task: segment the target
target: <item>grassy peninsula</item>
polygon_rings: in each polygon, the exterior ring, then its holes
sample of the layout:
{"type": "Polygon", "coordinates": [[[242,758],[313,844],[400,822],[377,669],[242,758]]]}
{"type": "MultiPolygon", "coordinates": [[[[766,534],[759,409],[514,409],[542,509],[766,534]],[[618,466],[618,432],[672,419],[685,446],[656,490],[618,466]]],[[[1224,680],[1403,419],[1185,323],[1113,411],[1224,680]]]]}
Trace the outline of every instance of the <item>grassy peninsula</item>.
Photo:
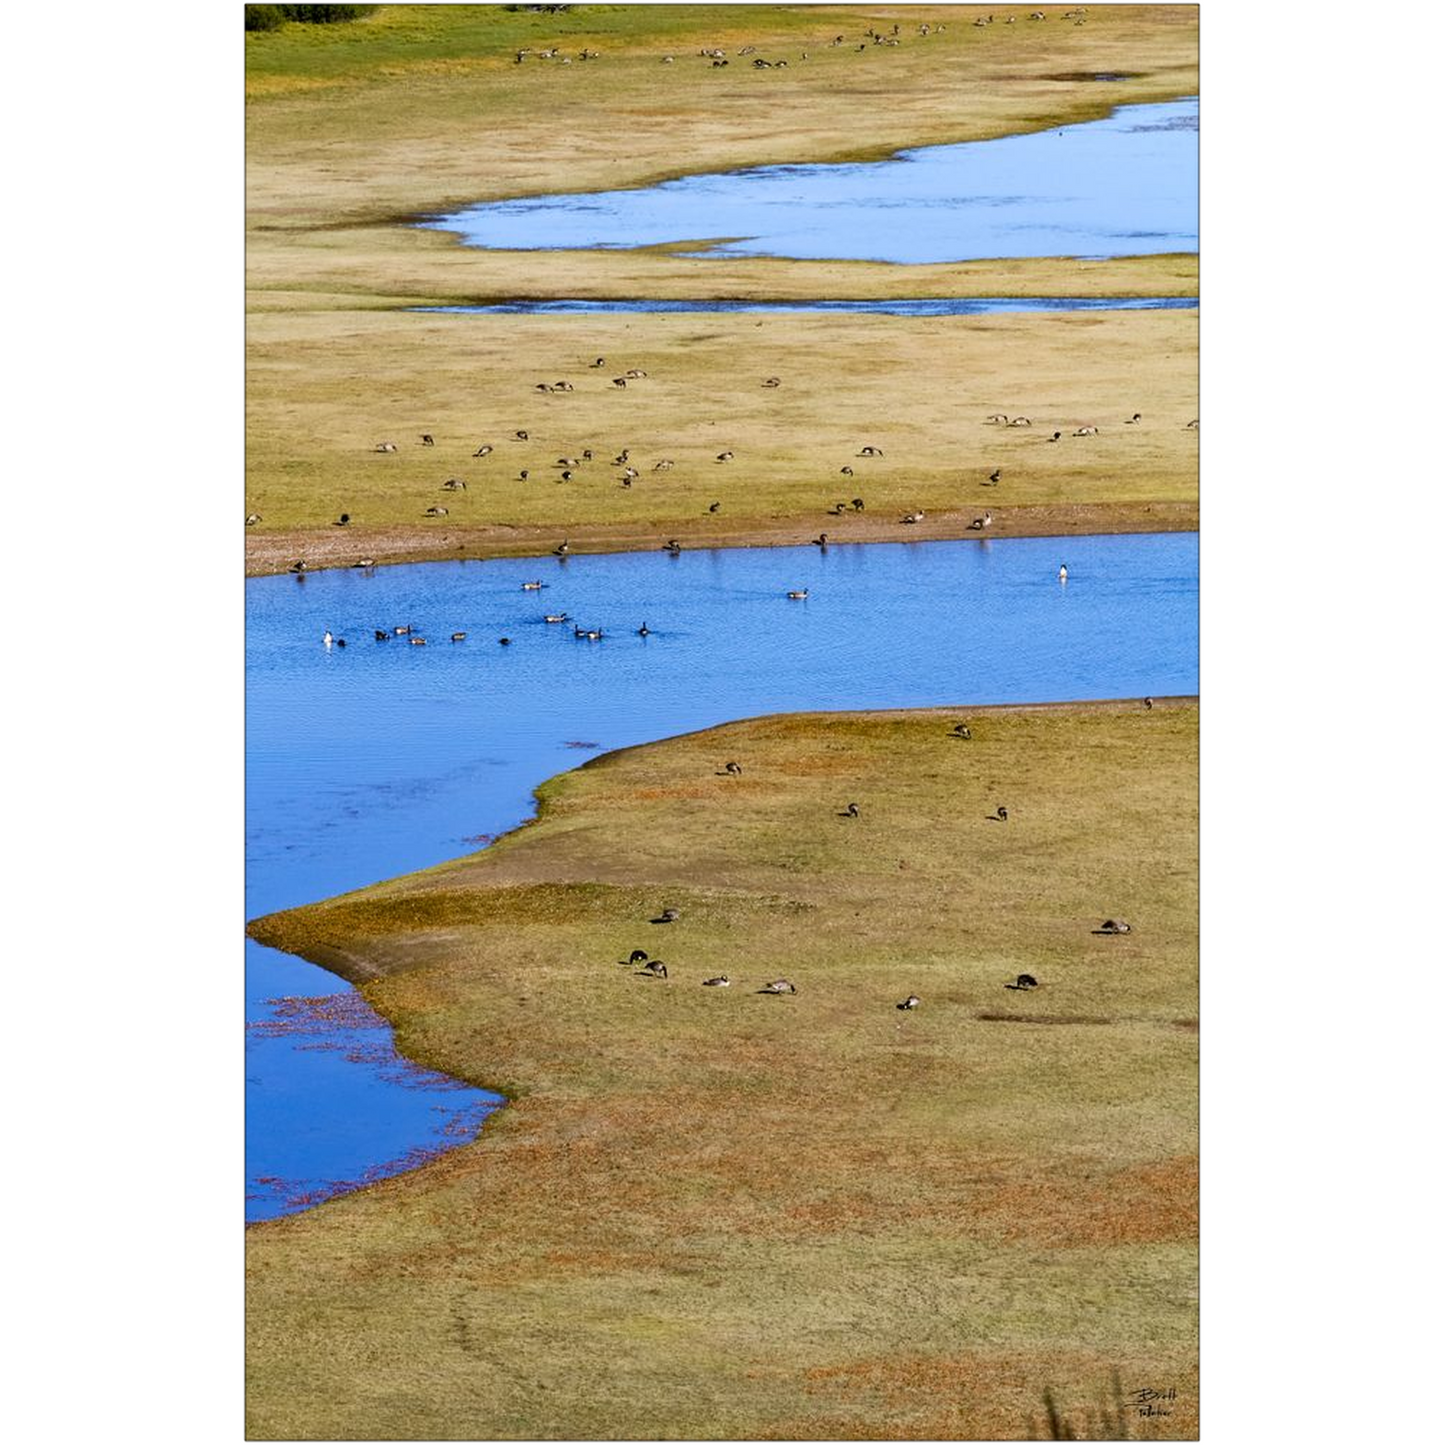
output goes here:
{"type": "Polygon", "coordinates": [[[1129,1422],[1135,1438],[1191,1439],[1195,1432],[1197,705],[1163,701],[763,718],[611,754],[545,784],[537,819],[478,855],[251,925],[255,937],[343,972],[394,1025],[409,1056],[511,1097],[478,1139],[419,1170],[248,1232],[251,1438],[1039,1438],[1046,1390],[1077,1429],[1121,1388],[1177,1388],[1172,1415],[1129,1422]],[[620,965],[636,947],[667,962],[666,980],[620,965]],[[1131,922],[1126,936],[1093,933],[1106,916],[1131,922]],[[756,992],[784,977],[796,995],[756,992]]]}

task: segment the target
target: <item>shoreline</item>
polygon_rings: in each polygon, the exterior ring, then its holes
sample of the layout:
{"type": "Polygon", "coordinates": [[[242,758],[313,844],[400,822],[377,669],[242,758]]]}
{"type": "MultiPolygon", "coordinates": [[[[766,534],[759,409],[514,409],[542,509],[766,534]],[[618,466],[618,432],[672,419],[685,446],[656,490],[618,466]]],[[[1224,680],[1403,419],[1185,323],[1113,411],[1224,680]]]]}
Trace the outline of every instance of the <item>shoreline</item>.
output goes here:
{"type": "Polygon", "coordinates": [[[469,527],[326,528],[248,533],[245,540],[245,576],[285,575],[302,559],[305,573],[356,568],[364,558],[377,567],[439,561],[481,561],[524,556],[548,561],[561,539],[569,540],[569,557],[660,550],[673,537],[687,550],[807,546],[811,529],[846,528],[830,535],[829,546],[1029,537],[1061,537],[1198,531],[1199,510],[1197,502],[1158,501],[1151,503],[1089,503],[999,507],[986,534],[971,525],[984,506],[934,513],[915,525],[900,524],[896,517],[827,515],[746,519],[709,526],[671,522],[616,524],[565,522],[547,526],[494,524],[469,527]]]}

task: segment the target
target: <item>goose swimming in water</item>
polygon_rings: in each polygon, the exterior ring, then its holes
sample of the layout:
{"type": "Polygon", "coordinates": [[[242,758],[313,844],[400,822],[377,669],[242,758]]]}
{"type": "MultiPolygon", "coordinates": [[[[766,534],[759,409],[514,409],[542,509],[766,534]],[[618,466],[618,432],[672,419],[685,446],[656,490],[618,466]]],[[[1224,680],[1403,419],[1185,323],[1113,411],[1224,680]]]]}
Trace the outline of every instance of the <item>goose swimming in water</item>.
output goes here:
{"type": "Polygon", "coordinates": [[[547,585],[540,580],[534,580],[532,581],[526,581],[521,584],[521,590],[541,590],[547,585]]]}
{"type": "Polygon", "coordinates": [[[426,646],[426,639],[418,636],[412,636],[409,640],[411,646],[426,646]]]}
{"type": "Polygon", "coordinates": [[[671,539],[665,544],[662,549],[668,552],[673,556],[677,556],[680,552],[681,548],[680,543],[675,539],[671,539]]]}
{"type": "Polygon", "coordinates": [[[324,632],[322,640],[325,647],[330,648],[333,643],[333,635],[328,629],[324,632]]]}
{"type": "Polygon", "coordinates": [[[1068,579],[1068,570],[1066,565],[1061,564],[1058,574],[1058,579],[1062,582],[1066,582],[1068,579]]]}
{"type": "Polygon", "coordinates": [[[563,613],[557,614],[548,614],[544,616],[544,622],[550,624],[557,624],[564,623],[569,620],[567,614],[563,613]]]}
{"type": "Polygon", "coordinates": [[[828,543],[827,533],[820,533],[818,537],[812,540],[812,544],[826,550],[828,543]]]}
{"type": "Polygon", "coordinates": [[[409,624],[394,627],[393,631],[395,636],[408,636],[411,632],[413,627],[409,624]]]}
{"type": "Polygon", "coordinates": [[[651,636],[651,632],[646,623],[644,622],[637,630],[637,635],[643,637],[651,636]]]}
{"type": "Polygon", "coordinates": [[[570,550],[570,543],[565,539],[556,546],[553,550],[553,554],[559,556],[566,555],[570,550]]]}
{"type": "Polygon", "coordinates": [[[807,589],[789,591],[786,595],[789,599],[796,600],[806,600],[809,594],[807,589]]]}
{"type": "Polygon", "coordinates": [[[374,637],[376,641],[382,642],[390,640],[391,634],[381,630],[374,629],[374,637]]]}
{"type": "Polygon", "coordinates": [[[454,643],[464,641],[468,635],[465,631],[459,631],[450,635],[450,640],[454,643]]]}

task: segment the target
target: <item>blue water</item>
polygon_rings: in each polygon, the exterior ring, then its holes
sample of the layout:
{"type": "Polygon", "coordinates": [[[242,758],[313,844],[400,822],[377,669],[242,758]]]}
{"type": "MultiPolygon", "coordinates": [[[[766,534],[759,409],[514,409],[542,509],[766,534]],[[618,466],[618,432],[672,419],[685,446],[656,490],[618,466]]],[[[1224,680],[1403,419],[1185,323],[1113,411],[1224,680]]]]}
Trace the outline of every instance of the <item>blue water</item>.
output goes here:
{"type": "MultiPolygon", "coordinates": [[[[534,787],[604,750],[763,713],[1182,694],[1197,692],[1197,535],[1155,535],[694,551],[448,563],[253,579],[247,582],[247,916],[330,896],[472,851],[530,815],[534,787]],[[428,646],[374,641],[373,632],[412,623],[428,646]],[[542,618],[561,611],[605,637],[591,643],[542,618]],[[522,591],[521,582],[538,577],[546,590],[522,591]],[[327,629],[349,645],[323,647],[327,629]]],[[[415,1073],[395,1057],[387,1030],[335,976],[253,943],[248,946],[248,1218],[266,1218],[363,1179],[405,1168],[423,1150],[471,1136],[496,1098],[415,1073]],[[362,1027],[340,1027],[308,1006],[267,1001],[324,995],[362,1027]]]]}
{"type": "Polygon", "coordinates": [[[1032,313],[1164,309],[1198,309],[1197,297],[1168,298],[1164,297],[1108,298],[1030,297],[1026,298],[926,298],[883,300],[784,301],[584,299],[526,300],[486,305],[417,307],[410,310],[454,314],[514,314],[581,315],[628,313],[701,313],[705,312],[768,313],[855,313],[921,317],[1007,313],[1032,313]]]}
{"type": "Polygon", "coordinates": [[[534,197],[478,205],[427,221],[428,228],[460,233],[465,245],[507,249],[611,249],[694,241],[706,256],[766,255],[802,259],[863,259],[902,263],[1052,256],[1103,257],[1198,251],[1198,100],[1192,97],[1165,103],[1119,107],[1106,119],[992,140],[905,150],[881,162],[835,165],[786,165],[687,177],[640,189],[534,197]]]}

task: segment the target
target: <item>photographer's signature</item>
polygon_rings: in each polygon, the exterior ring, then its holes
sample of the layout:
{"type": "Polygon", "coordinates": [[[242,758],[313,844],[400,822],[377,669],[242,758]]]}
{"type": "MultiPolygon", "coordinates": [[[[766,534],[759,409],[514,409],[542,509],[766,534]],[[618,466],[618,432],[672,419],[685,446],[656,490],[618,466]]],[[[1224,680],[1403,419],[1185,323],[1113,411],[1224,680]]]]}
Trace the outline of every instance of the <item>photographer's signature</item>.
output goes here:
{"type": "Polygon", "coordinates": [[[1170,1415],[1173,1411],[1173,1405],[1177,1398],[1177,1390],[1173,1386],[1162,1390],[1144,1388],[1126,1392],[1125,1399],[1131,1408],[1135,1409],[1140,1417],[1161,1417],[1170,1415]]]}

